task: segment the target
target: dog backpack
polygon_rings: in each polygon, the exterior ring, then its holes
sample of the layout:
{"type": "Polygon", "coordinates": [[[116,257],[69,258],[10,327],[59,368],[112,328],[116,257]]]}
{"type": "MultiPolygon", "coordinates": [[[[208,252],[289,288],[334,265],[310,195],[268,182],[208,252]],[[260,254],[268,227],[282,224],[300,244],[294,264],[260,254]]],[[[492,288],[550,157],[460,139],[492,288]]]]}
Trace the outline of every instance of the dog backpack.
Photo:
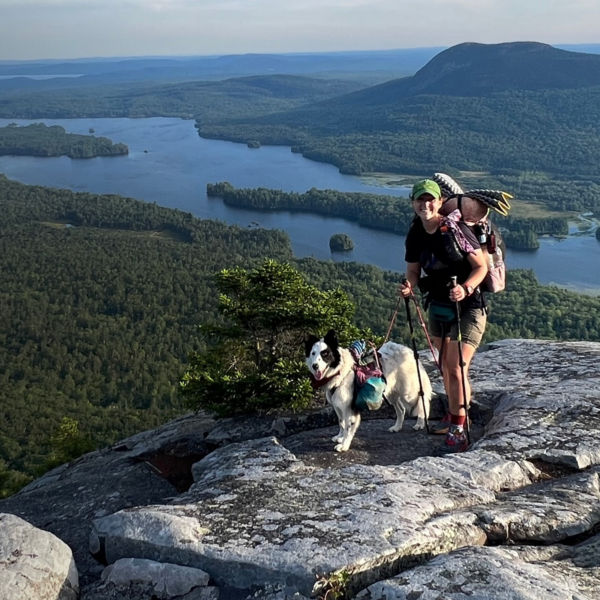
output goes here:
{"type": "Polygon", "coordinates": [[[506,280],[506,267],[504,259],[506,248],[499,229],[495,225],[489,217],[490,208],[506,217],[510,209],[509,199],[513,196],[503,191],[481,189],[464,192],[458,183],[444,173],[435,173],[433,177],[440,187],[444,201],[440,212],[443,216],[441,228],[447,252],[451,258],[462,251],[469,252],[473,250],[456,223],[460,220],[467,224],[478,239],[488,267],[488,272],[480,287],[484,291],[495,293],[505,290],[506,280]]]}
{"type": "Polygon", "coordinates": [[[367,348],[364,340],[357,340],[351,344],[349,348],[355,362],[355,378],[354,403],[356,408],[360,410],[364,409],[373,410],[379,409],[383,403],[383,396],[386,386],[375,347],[367,348]]]}

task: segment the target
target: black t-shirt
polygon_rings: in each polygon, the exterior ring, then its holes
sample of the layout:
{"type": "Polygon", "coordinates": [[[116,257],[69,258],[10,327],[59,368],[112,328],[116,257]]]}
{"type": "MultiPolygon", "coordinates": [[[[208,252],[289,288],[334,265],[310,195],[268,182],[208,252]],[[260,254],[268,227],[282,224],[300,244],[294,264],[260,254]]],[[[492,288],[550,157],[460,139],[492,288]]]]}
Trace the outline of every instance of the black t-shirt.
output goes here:
{"type": "MultiPolygon", "coordinates": [[[[426,276],[420,280],[420,286],[424,292],[428,292],[429,299],[449,303],[449,284],[453,276],[457,277],[458,284],[465,283],[473,268],[467,259],[468,253],[462,252],[460,260],[451,260],[439,228],[432,235],[426,232],[420,219],[416,218],[411,226],[406,238],[406,244],[405,260],[410,263],[419,263],[426,276]]],[[[466,238],[473,248],[479,249],[480,245],[476,237],[468,226],[459,220],[458,225],[466,238]]],[[[461,304],[466,307],[482,305],[481,294],[478,287],[476,293],[462,301],[461,304]]]]}

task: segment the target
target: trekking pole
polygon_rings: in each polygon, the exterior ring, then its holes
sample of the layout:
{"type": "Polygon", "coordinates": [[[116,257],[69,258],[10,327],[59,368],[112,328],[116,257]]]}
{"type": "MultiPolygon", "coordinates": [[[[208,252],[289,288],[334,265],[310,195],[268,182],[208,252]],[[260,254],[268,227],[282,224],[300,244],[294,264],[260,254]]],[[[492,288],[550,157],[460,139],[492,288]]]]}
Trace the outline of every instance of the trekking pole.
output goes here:
{"type": "MultiPolygon", "coordinates": [[[[463,394],[463,405],[466,417],[465,420],[465,429],[469,445],[471,444],[471,440],[469,418],[469,409],[467,399],[466,386],[465,365],[462,352],[462,338],[460,322],[460,306],[458,301],[455,302],[457,317],[457,338],[459,363],[461,374],[461,378],[463,394]]],[[[457,276],[451,276],[452,288],[457,286],[457,276]]]]}
{"type": "MultiPolygon", "coordinates": [[[[416,340],[410,309],[410,300],[409,296],[404,298],[407,317],[412,344],[413,351],[416,367],[419,386],[419,396],[420,396],[423,408],[425,424],[427,433],[430,434],[427,411],[425,401],[419,362],[416,340]]],[[[403,284],[407,284],[407,278],[402,279],[403,284]]]]}

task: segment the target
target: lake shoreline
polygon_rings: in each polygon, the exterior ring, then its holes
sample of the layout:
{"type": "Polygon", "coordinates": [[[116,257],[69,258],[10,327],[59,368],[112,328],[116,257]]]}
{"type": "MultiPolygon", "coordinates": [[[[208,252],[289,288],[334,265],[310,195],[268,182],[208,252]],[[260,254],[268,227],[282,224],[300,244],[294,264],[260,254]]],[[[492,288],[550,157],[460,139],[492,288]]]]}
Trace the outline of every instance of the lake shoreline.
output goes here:
{"type": "MultiPolygon", "coordinates": [[[[251,150],[244,144],[206,139],[199,136],[192,120],[157,117],[140,119],[45,119],[43,122],[62,125],[69,131],[86,133],[93,127],[95,134],[122,141],[130,148],[129,156],[99,157],[80,162],[65,158],[0,157],[0,171],[10,178],[27,184],[130,197],[189,212],[199,218],[217,220],[244,227],[259,227],[284,230],[290,238],[294,257],[313,257],[321,260],[350,261],[373,265],[388,271],[402,272],[404,265],[404,236],[370,229],[340,218],[284,212],[271,213],[228,207],[220,200],[206,197],[206,184],[225,180],[238,188],[263,188],[302,193],[311,188],[382,194],[382,187],[364,184],[359,177],[341,174],[335,166],[307,159],[283,146],[264,146],[251,150]],[[331,254],[328,240],[336,233],[345,233],[355,242],[355,248],[342,257],[331,254]]],[[[600,293],[600,271],[597,266],[600,255],[600,243],[590,234],[570,236],[563,240],[540,238],[541,248],[531,252],[508,251],[506,260],[508,268],[532,269],[540,283],[595,295],[600,293]]],[[[408,187],[384,188],[383,194],[407,198],[408,187]]],[[[33,120],[4,119],[0,121],[28,123],[33,120]]]]}

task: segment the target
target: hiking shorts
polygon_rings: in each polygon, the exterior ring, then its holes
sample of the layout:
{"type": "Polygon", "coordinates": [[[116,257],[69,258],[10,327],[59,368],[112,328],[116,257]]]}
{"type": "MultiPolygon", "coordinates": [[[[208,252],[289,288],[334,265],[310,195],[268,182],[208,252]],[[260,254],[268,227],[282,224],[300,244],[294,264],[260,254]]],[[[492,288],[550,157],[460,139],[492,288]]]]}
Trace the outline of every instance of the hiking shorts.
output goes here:
{"type": "MultiPolygon", "coordinates": [[[[460,326],[462,342],[470,345],[476,349],[480,344],[485,330],[487,319],[487,315],[485,310],[477,307],[461,310],[460,326]]],[[[449,322],[443,322],[432,317],[430,312],[428,322],[429,334],[434,337],[448,337],[452,340],[458,340],[458,329],[456,320],[449,322]]]]}

